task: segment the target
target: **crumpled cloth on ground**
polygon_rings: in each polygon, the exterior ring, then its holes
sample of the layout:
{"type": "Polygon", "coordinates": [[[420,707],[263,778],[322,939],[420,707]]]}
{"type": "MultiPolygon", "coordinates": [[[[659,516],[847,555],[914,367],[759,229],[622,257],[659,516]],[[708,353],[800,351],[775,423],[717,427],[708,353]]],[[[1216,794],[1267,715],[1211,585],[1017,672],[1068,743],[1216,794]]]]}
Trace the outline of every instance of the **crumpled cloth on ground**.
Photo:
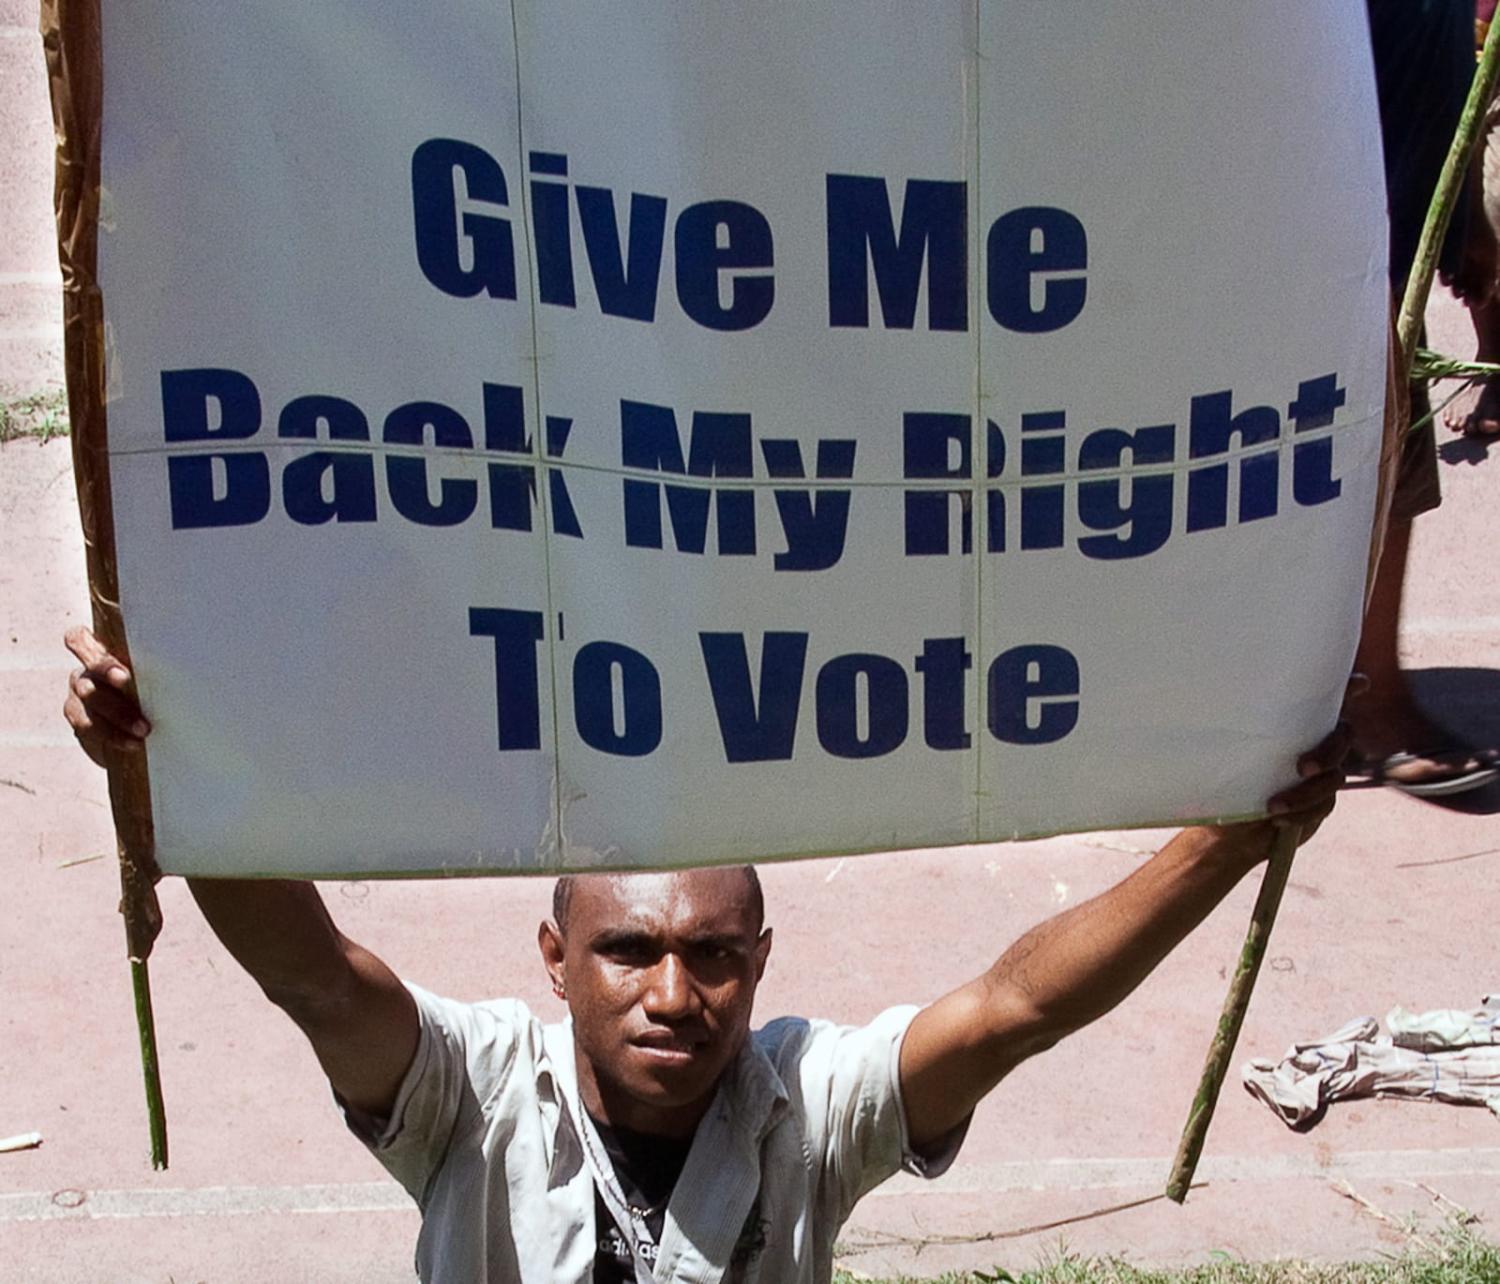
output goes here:
{"type": "Polygon", "coordinates": [[[1386,1015],[1386,1024],[1395,1045],[1427,1052],[1500,1044],[1500,994],[1484,996],[1480,1008],[1469,1012],[1450,1009],[1440,1009],[1418,1014],[1410,1013],[1398,1005],[1386,1015]]]}
{"type": "Polygon", "coordinates": [[[1255,1058],[1241,1069],[1245,1087],[1292,1128],[1304,1128],[1316,1123],[1332,1100],[1374,1096],[1437,1100],[1454,1104],[1485,1105],[1500,1117],[1500,995],[1486,995],[1478,1009],[1469,1012],[1445,1009],[1416,1014],[1394,1007],[1385,1020],[1391,1035],[1383,1037],[1374,1017],[1358,1017],[1324,1038],[1293,1045],[1279,1063],[1255,1058]]]}

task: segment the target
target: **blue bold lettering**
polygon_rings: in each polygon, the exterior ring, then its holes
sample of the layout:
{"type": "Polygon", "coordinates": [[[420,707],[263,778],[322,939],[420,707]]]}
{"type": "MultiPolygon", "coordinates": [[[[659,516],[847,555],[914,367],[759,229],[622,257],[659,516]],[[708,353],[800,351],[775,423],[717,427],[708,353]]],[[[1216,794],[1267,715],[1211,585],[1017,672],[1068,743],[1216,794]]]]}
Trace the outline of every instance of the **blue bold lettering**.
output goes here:
{"type": "MultiPolygon", "coordinates": [[[[540,302],[569,307],[577,306],[573,269],[570,212],[567,184],[534,178],[531,183],[531,212],[534,233],[538,295],[540,302]]],[[[565,154],[532,151],[529,156],[529,167],[533,175],[541,174],[567,176],[568,160],[565,154]]]]}
{"type": "Polygon", "coordinates": [[[539,749],[541,745],[539,690],[538,644],[543,635],[542,613],[502,609],[472,608],[469,614],[471,636],[487,636],[494,640],[498,748],[502,751],[539,749]]]}
{"type": "MultiPolygon", "coordinates": [[[[1189,455],[1195,459],[1229,452],[1235,436],[1243,447],[1276,441],[1280,434],[1280,416],[1272,406],[1252,406],[1236,414],[1232,413],[1232,391],[1226,390],[1194,397],[1190,402],[1189,455]]],[[[1223,528],[1228,522],[1229,463],[1194,467],[1188,476],[1187,531],[1223,528]]],[[[1276,451],[1242,456],[1239,463],[1239,521],[1246,522],[1275,515],[1278,504],[1279,459],[1276,451]]]]}
{"type": "Polygon", "coordinates": [[[485,202],[504,209],[508,204],[508,190],[503,170],[491,155],[478,146],[458,140],[441,138],[426,140],[413,153],[411,168],[414,231],[418,264],[428,281],[443,292],[462,299],[485,293],[494,298],[517,298],[513,232],[508,218],[469,210],[460,217],[455,178],[462,175],[467,202],[485,202]],[[471,261],[465,265],[465,248],[471,261]]]}
{"type": "Polygon", "coordinates": [[[261,403],[256,385],[249,377],[235,370],[216,368],[196,368],[179,370],[163,370],[160,375],[164,439],[168,442],[198,442],[248,439],[259,431],[261,420],[261,403]],[[216,409],[216,415],[210,415],[211,403],[216,409]]]}
{"type": "Polygon", "coordinates": [[[685,313],[700,325],[719,331],[739,331],[754,327],[768,316],[774,301],[774,279],[768,271],[751,276],[742,272],[729,278],[728,304],[721,302],[721,272],[733,269],[770,269],[773,265],[773,239],[770,225],[762,213],[746,203],[730,201],[716,201],[691,205],[678,216],[675,229],[675,263],[677,296],[685,313]]]}
{"type": "Polygon", "coordinates": [[[922,654],[915,659],[915,670],[924,677],[923,693],[924,735],[927,746],[935,750],[964,750],[971,746],[971,737],[966,728],[966,673],[972,666],[972,658],[963,637],[924,639],[922,654]]]}
{"type": "MultiPolygon", "coordinates": [[[[316,451],[289,462],[282,471],[283,505],[290,519],[303,525],[317,525],[329,522],[371,522],[377,518],[374,463],[371,456],[365,452],[316,451]]],[[[364,413],[352,402],[333,396],[308,395],[294,399],[283,408],[278,423],[278,436],[287,439],[317,439],[321,435],[332,441],[369,442],[369,427],[364,413]]]]}
{"type": "Polygon", "coordinates": [[[992,662],[988,674],[987,698],[989,731],[997,740],[1018,745],[1053,743],[1069,734],[1078,722],[1080,677],[1077,660],[1069,651],[1054,645],[1038,644],[1017,647],[1003,652],[992,662]]]}
{"type": "Polygon", "coordinates": [[[364,453],[316,451],[289,462],[282,472],[283,503],[288,516],[301,525],[318,525],[333,520],[340,522],[374,522],[377,516],[374,463],[371,456],[364,453]]]}
{"type": "MultiPolygon", "coordinates": [[[[535,467],[527,464],[501,463],[491,462],[488,466],[491,526],[496,529],[527,531],[532,530],[532,509],[536,499],[535,467]]],[[[486,383],[482,385],[484,438],[485,450],[530,455],[533,443],[526,433],[523,391],[519,386],[486,383]]]]}
{"type": "MultiPolygon", "coordinates": [[[[1006,547],[1006,508],[1004,491],[997,486],[986,490],[986,547],[988,552],[1004,552],[1006,547]]],[[[1003,475],[1007,455],[1005,438],[1000,427],[992,420],[986,419],[986,477],[992,480],[1003,475]]]]}
{"type": "Polygon", "coordinates": [[[317,439],[321,435],[332,441],[368,442],[370,437],[367,419],[358,406],[344,399],[331,396],[309,395],[296,398],[284,407],[278,420],[278,436],[289,439],[317,439]]]}
{"type": "Polygon", "coordinates": [[[763,635],[758,684],[752,683],[744,634],[701,632],[699,639],[727,762],[782,761],[793,758],[808,638],[808,633],[768,632],[763,635]]]}
{"type": "MultiPolygon", "coordinates": [[[[777,571],[814,571],[832,568],[840,560],[845,544],[852,491],[775,488],[773,494],[788,549],[775,555],[772,563],[777,571]]],[[[852,479],[857,442],[846,439],[820,439],[817,444],[816,475],[819,479],[852,479]]],[[[800,443],[796,439],[762,439],[762,452],[770,477],[782,479],[806,477],[800,443]]]]}
{"type": "MultiPolygon", "coordinates": [[[[1341,480],[1332,477],[1333,457],[1333,441],[1330,436],[1318,441],[1297,443],[1292,450],[1293,498],[1301,506],[1313,506],[1337,498],[1341,492],[1341,480]]],[[[1294,424],[1296,433],[1329,426],[1334,422],[1335,411],[1346,403],[1346,392],[1338,386],[1336,373],[1299,383],[1298,397],[1288,408],[1288,417],[1294,424]]]]}
{"type": "MultiPolygon", "coordinates": [[[[621,400],[622,464],[626,467],[701,477],[749,477],[753,475],[751,420],[749,414],[694,412],[688,457],[685,462],[674,411],[669,407],[621,400]]],[[[664,489],[677,550],[701,555],[705,550],[708,514],[711,500],[717,505],[718,552],[722,555],[754,555],[756,548],[754,493],[746,489],[719,489],[666,485],[627,478],[622,482],[626,544],[632,547],[663,548],[660,492],[664,489]]]]}
{"type": "MultiPolygon", "coordinates": [[[[1170,474],[1081,481],[1077,492],[1080,519],[1088,529],[1112,533],[1079,538],[1078,547],[1086,556],[1104,561],[1144,556],[1159,549],[1172,534],[1174,482],[1170,474]],[[1130,501],[1122,504],[1121,493],[1129,485],[1130,501]]],[[[1086,436],[1079,453],[1079,470],[1122,468],[1125,452],[1130,452],[1133,467],[1172,462],[1176,432],[1172,424],[1139,428],[1132,432],[1116,429],[1102,429],[1086,436]]]]}
{"type": "MultiPolygon", "coordinates": [[[[471,516],[477,506],[478,486],[474,479],[444,478],[439,482],[439,497],[436,503],[431,500],[426,459],[389,455],[386,460],[387,484],[393,505],[402,516],[417,524],[442,527],[459,524],[471,516]]],[[[390,444],[423,446],[430,431],[433,445],[442,448],[473,448],[473,439],[466,420],[451,408],[436,402],[411,402],[398,407],[389,414],[384,424],[384,440],[390,444]]]]}
{"type": "Polygon", "coordinates": [[[596,641],[581,648],[574,659],[573,676],[575,724],[582,739],[594,749],[619,756],[638,757],[652,753],[660,743],[662,731],[661,681],[653,663],[639,651],[619,643],[596,641]],[[617,674],[620,698],[620,717],[617,724],[615,704],[617,674]]]}
{"type": "MultiPolygon", "coordinates": [[[[268,516],[270,504],[269,461],[261,451],[220,454],[172,455],[167,460],[169,505],[173,529],[192,529],[253,524],[268,516]]],[[[214,442],[253,438],[261,426],[261,402],[254,382],[241,372],[220,368],[197,368],[160,372],[164,439],[169,442],[214,442]]]]}
{"type": "MultiPolygon", "coordinates": [[[[971,478],[972,474],[972,423],[968,415],[937,412],[909,412],[903,415],[903,474],[907,479],[971,478]]],[[[905,552],[907,556],[948,555],[950,501],[957,501],[960,515],[960,544],[963,554],[972,552],[972,493],[967,489],[940,490],[910,489],[904,493],[905,552]]]]}
{"type": "Polygon", "coordinates": [[[927,270],[928,328],[938,331],[964,331],[967,327],[968,251],[967,240],[967,185],[962,182],[911,179],[906,184],[899,234],[895,226],[885,177],[829,174],[826,183],[829,324],[836,327],[866,327],[870,325],[869,278],[873,270],[886,328],[913,329],[924,263],[927,270]]]}
{"type": "MultiPolygon", "coordinates": [[[[1023,550],[1063,547],[1065,532],[1065,489],[1063,485],[1034,485],[1022,487],[1020,499],[1020,545],[1023,550]]],[[[1043,412],[1022,415],[1021,475],[1025,477],[1065,473],[1065,415],[1061,412],[1043,412]]]]}
{"type": "Polygon", "coordinates": [[[623,254],[612,192],[606,188],[580,186],[575,190],[584,242],[601,311],[607,314],[648,322],[654,320],[663,246],[667,202],[664,198],[635,193],[631,194],[628,248],[623,254]]]}
{"type": "Polygon", "coordinates": [[[170,512],[173,530],[249,525],[263,520],[270,511],[270,478],[268,460],[263,452],[254,451],[225,454],[170,455],[167,459],[170,512]],[[216,486],[215,463],[222,471],[223,487],[216,486]]]}
{"type": "Polygon", "coordinates": [[[909,702],[906,672],[896,661],[880,655],[856,653],[837,657],[823,666],[816,682],[817,733],[824,749],[835,756],[854,759],[872,758],[890,753],[905,740],[909,722],[909,702]],[[865,687],[866,726],[860,735],[860,685],[865,687]]]}
{"type": "Polygon", "coordinates": [[[1022,207],[1002,215],[993,222],[987,238],[987,300],[990,313],[997,322],[1009,330],[1025,333],[1051,332],[1064,327],[1077,318],[1086,302],[1087,284],[1083,275],[1057,276],[1037,283],[1039,274],[1082,273],[1087,267],[1087,235],[1081,222],[1070,212],[1051,207],[1022,207]],[[1034,286],[1040,284],[1039,297],[1035,297],[1034,286]]]}

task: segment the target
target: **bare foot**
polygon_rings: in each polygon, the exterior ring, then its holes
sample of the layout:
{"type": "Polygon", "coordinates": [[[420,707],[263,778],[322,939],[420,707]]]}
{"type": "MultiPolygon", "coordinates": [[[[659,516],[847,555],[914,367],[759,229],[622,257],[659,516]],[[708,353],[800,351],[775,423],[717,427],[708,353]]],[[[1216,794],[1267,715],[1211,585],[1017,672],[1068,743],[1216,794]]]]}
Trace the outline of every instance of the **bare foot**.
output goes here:
{"type": "Polygon", "coordinates": [[[1413,707],[1387,719],[1350,718],[1355,750],[1347,774],[1421,796],[1439,796],[1477,789],[1500,777],[1500,749],[1471,747],[1460,737],[1437,726],[1413,707]]]}
{"type": "Polygon", "coordinates": [[[1500,437],[1500,382],[1493,380],[1483,380],[1474,388],[1467,389],[1444,408],[1441,417],[1445,425],[1451,430],[1466,436],[1485,439],[1500,437]]]}
{"type": "Polygon", "coordinates": [[[1349,774],[1419,796],[1443,796],[1457,794],[1480,788],[1500,778],[1500,756],[1494,752],[1459,748],[1449,751],[1436,751],[1425,753],[1396,753],[1379,760],[1367,760],[1350,770],[1349,774]]]}

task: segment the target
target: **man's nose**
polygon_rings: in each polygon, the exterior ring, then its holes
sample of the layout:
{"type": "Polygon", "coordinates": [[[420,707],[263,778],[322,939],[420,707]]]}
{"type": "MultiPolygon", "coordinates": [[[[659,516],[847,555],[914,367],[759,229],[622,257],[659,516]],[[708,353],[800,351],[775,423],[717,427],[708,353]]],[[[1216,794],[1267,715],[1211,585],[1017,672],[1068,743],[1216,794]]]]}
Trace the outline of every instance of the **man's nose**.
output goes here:
{"type": "Polygon", "coordinates": [[[690,972],[679,955],[667,952],[653,969],[643,1002],[647,1014],[653,1018],[668,1021],[680,1020],[695,1014],[700,1005],[690,972]]]}

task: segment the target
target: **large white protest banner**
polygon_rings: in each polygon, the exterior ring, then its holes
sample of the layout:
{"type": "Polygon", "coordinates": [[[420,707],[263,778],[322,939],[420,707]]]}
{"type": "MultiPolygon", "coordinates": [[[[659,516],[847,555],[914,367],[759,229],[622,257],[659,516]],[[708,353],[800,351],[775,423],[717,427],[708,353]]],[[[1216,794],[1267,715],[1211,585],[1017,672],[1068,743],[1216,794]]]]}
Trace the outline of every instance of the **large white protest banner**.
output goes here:
{"type": "Polygon", "coordinates": [[[879,2],[391,5],[110,0],[103,8],[103,134],[99,217],[110,472],[121,601],[146,711],[158,860],[181,874],[506,871],[709,862],[915,846],[1253,813],[1334,720],[1357,633],[1381,452],[1387,293],[1378,123],[1362,6],[1334,0],[1139,5],[879,2]]]}

